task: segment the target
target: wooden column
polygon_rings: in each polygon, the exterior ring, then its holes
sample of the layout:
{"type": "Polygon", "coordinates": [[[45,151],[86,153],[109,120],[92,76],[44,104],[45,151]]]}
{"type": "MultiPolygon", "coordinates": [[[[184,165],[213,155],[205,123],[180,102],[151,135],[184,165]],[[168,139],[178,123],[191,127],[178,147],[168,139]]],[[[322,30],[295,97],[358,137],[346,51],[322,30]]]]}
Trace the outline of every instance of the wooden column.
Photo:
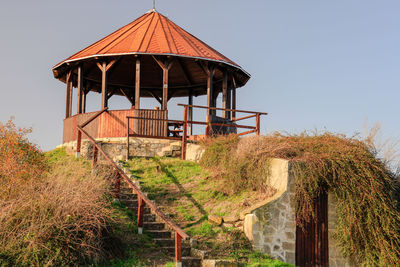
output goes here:
{"type": "MultiPolygon", "coordinates": [[[[189,91],[188,101],[188,105],[193,105],[193,93],[191,89],[189,91]]],[[[189,107],[188,112],[188,119],[189,121],[193,121],[193,107],[189,107]]],[[[193,135],[193,130],[191,122],[189,125],[188,123],[188,133],[189,135],[193,135]]]]}
{"type": "MultiPolygon", "coordinates": [[[[234,77],[232,77],[232,81],[233,85],[232,90],[232,109],[236,110],[236,83],[234,77]]],[[[232,113],[232,120],[236,119],[236,113],[234,110],[232,113]]]]}
{"type": "Polygon", "coordinates": [[[71,116],[72,104],[72,71],[70,71],[67,73],[66,80],[66,109],[65,118],[67,118],[71,116]]]}
{"type": "Polygon", "coordinates": [[[82,99],[82,105],[81,109],[82,113],[86,113],[86,96],[88,92],[88,91],[83,90],[82,99]]]}
{"type": "Polygon", "coordinates": [[[165,60],[163,68],[163,89],[162,106],[162,110],[167,110],[168,94],[168,73],[169,71],[168,66],[168,62],[169,61],[165,60]]]}
{"type": "MultiPolygon", "coordinates": [[[[212,107],[213,105],[213,84],[214,66],[211,64],[209,64],[208,66],[207,89],[207,107],[212,107]]],[[[214,113],[209,108],[207,112],[207,117],[206,121],[209,122],[209,116],[214,113]]]]}
{"type": "Polygon", "coordinates": [[[136,66],[135,83],[135,109],[140,109],[140,73],[141,63],[140,58],[137,58],[136,61],[136,66]]]}
{"type": "MultiPolygon", "coordinates": [[[[228,75],[226,69],[223,74],[222,89],[222,107],[223,109],[227,109],[228,91],[228,75]]],[[[224,110],[222,112],[222,117],[226,119],[229,119],[228,112],[224,110]]]]}
{"type": "Polygon", "coordinates": [[[84,95],[83,88],[83,81],[82,68],[80,65],[78,68],[77,91],[77,114],[81,114],[82,112],[82,95],[84,95]]]}
{"type": "MultiPolygon", "coordinates": [[[[235,110],[236,108],[236,89],[234,86],[232,89],[232,109],[235,110]]],[[[232,113],[232,118],[233,120],[236,119],[236,113],[234,110],[232,113]]]]}
{"type": "Polygon", "coordinates": [[[101,67],[102,75],[102,86],[101,84],[102,91],[101,106],[103,110],[106,107],[108,107],[108,98],[107,81],[107,66],[106,62],[103,62],[101,67]]]}

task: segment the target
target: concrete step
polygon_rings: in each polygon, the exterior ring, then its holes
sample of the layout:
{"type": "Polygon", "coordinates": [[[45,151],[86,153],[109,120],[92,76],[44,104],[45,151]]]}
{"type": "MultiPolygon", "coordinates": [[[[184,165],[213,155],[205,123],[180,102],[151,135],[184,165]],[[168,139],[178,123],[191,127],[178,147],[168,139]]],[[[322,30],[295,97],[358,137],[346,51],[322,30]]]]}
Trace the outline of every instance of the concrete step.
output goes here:
{"type": "Polygon", "coordinates": [[[143,217],[144,222],[156,222],[156,215],[154,214],[144,214],[144,219],[143,217]]]}
{"type": "Polygon", "coordinates": [[[175,245],[175,239],[171,238],[153,238],[154,241],[161,247],[170,247],[175,245]]]}
{"type": "Polygon", "coordinates": [[[158,239],[161,238],[171,238],[171,232],[166,230],[147,230],[146,232],[151,236],[154,238],[158,239]]]}
{"type": "MultiPolygon", "coordinates": [[[[190,252],[191,248],[187,246],[183,246],[181,247],[182,251],[182,257],[190,256],[190,252]]],[[[171,246],[173,247],[163,247],[162,249],[168,253],[168,255],[172,255],[171,256],[175,255],[175,246],[171,246]]]]}
{"type": "Polygon", "coordinates": [[[165,229],[165,223],[159,222],[145,222],[143,225],[144,229],[151,230],[161,230],[165,229]]]}
{"type": "Polygon", "coordinates": [[[200,258],[192,257],[182,257],[182,266],[189,267],[201,267],[202,265],[202,260],[200,258]]]}
{"type": "MultiPolygon", "coordinates": [[[[137,205],[135,206],[127,206],[127,208],[133,212],[135,214],[139,213],[138,212],[138,208],[137,205]]],[[[151,214],[151,211],[149,207],[145,206],[143,211],[145,215],[147,214],[151,214]]]]}
{"type": "Polygon", "coordinates": [[[137,207],[138,205],[138,200],[136,199],[121,199],[120,197],[120,201],[126,205],[127,207],[131,206],[132,207],[137,207]]]}
{"type": "Polygon", "coordinates": [[[128,193],[121,193],[119,194],[119,198],[122,202],[122,200],[137,200],[137,196],[136,194],[128,193]]]}

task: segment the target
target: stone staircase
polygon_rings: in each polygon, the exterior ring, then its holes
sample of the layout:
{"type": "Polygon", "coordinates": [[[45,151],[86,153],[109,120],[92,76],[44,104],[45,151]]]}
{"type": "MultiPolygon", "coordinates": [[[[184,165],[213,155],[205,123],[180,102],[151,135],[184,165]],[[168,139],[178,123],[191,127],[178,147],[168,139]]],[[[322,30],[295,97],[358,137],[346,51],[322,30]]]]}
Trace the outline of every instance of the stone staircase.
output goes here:
{"type": "MultiPolygon", "coordinates": [[[[153,239],[158,245],[167,255],[174,256],[175,254],[175,245],[174,232],[170,230],[167,226],[156,214],[152,213],[151,209],[145,204],[144,211],[143,224],[144,232],[152,237],[153,239]]],[[[124,180],[122,178],[120,188],[120,194],[119,199],[122,203],[126,205],[128,209],[132,211],[134,214],[138,214],[138,201],[137,196],[124,180]]],[[[192,249],[190,243],[185,240],[182,240],[182,266],[194,267],[198,267],[202,266],[202,259],[199,257],[192,257],[191,255],[192,249]]]]}
{"type": "Polygon", "coordinates": [[[157,152],[157,156],[173,157],[177,157],[181,156],[181,150],[182,146],[180,141],[177,141],[170,144],[170,145],[163,148],[162,149],[158,154],[157,152]]]}

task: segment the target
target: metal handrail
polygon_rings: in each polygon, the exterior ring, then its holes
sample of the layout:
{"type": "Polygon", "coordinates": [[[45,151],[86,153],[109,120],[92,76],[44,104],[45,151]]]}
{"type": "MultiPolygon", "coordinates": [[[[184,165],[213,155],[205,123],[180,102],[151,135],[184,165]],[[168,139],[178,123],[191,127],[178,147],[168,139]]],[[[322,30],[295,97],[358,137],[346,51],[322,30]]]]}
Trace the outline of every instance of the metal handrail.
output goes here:
{"type": "Polygon", "coordinates": [[[190,237],[178,226],[172,221],[149,199],[148,198],[140,189],[136,187],[123,171],[120,167],[118,167],[115,163],[99,145],[95,142],[94,138],[89,135],[86,131],[79,126],[77,126],[80,131],[86,135],[91,142],[103,155],[124,179],[128,184],[134,190],[137,195],[141,197],[148,206],[158,215],[174,230],[179,233],[182,238],[186,239],[190,237]]]}
{"type": "MultiPolygon", "coordinates": [[[[176,224],[166,215],[144,194],[129,178],[125,173],[110,157],[102,148],[102,147],[95,143],[95,139],[87,132],[83,128],[107,110],[107,108],[103,109],[89,119],[84,123],[77,126],[77,128],[80,134],[78,137],[80,139],[82,132],[86,136],[93,145],[93,166],[97,161],[97,152],[99,151],[104,157],[113,167],[118,173],[133,190],[137,194],[138,198],[138,224],[142,223],[139,218],[143,219],[143,202],[147,204],[161,219],[175,231],[175,258],[176,262],[181,262],[181,239],[189,239],[190,237],[176,224]]],[[[76,141],[79,142],[79,147],[77,146],[77,151],[80,150],[80,140],[76,141]]]]}

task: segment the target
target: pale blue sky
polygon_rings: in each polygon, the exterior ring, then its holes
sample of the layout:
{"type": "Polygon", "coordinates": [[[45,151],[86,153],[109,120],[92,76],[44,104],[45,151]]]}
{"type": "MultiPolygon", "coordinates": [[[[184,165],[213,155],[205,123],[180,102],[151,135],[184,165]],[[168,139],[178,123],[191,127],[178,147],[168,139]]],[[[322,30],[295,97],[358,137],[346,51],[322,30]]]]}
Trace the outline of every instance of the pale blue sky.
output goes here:
{"type": "MultiPolygon", "coordinates": [[[[292,132],[317,129],[352,134],[359,131],[367,117],[370,124],[381,122],[385,136],[400,137],[400,108],[398,104],[400,97],[400,1],[337,0],[333,1],[309,0],[257,0],[250,1],[216,0],[157,0],[157,9],[176,23],[239,64],[253,76],[246,86],[238,90],[238,108],[265,111],[271,113],[261,121],[263,133],[278,130],[292,132]]],[[[1,53],[0,76],[0,121],[5,121],[13,115],[20,126],[33,126],[31,139],[47,151],[62,142],[62,123],[65,111],[65,85],[52,77],[51,68],[60,61],[135,19],[152,8],[152,0],[130,1],[58,0],[16,1],[2,0],[0,4],[0,49],[1,53]]],[[[97,95],[90,93],[88,97],[89,111],[98,109],[100,102],[97,95]]],[[[119,97],[111,99],[111,108],[130,107],[127,101],[119,97]]],[[[181,109],[173,108],[172,112],[178,119],[182,114],[181,109]]],[[[197,98],[195,104],[205,104],[204,98],[197,98]]],[[[187,100],[181,99],[168,104],[171,106],[187,100]]]]}

